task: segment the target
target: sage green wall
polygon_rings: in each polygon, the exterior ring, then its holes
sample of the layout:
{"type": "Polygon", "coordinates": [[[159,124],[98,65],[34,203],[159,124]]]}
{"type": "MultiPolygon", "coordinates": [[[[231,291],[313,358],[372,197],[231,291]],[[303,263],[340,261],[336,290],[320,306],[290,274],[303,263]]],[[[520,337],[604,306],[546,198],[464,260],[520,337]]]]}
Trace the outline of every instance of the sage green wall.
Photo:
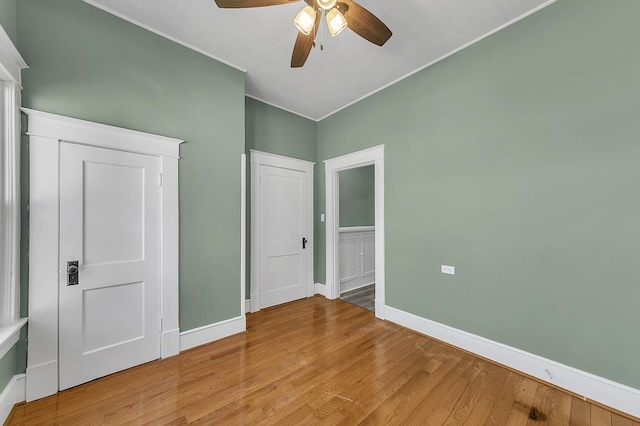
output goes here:
{"type": "Polygon", "coordinates": [[[245,101],[245,113],[247,160],[247,222],[246,245],[247,254],[246,269],[246,298],[250,299],[250,268],[251,260],[250,253],[251,247],[250,243],[251,229],[251,177],[249,149],[276,154],[309,161],[316,162],[317,152],[317,123],[313,121],[272,106],[257,100],[247,97],[245,101]]]}
{"type": "Polygon", "coordinates": [[[0,24],[8,35],[15,45],[17,40],[16,27],[16,0],[0,0],[0,24]]]}
{"type": "MultiPolygon", "coordinates": [[[[23,106],[35,109],[187,140],[182,146],[179,174],[180,184],[180,328],[186,330],[238,316],[240,312],[240,157],[244,150],[244,74],[236,70],[104,12],[79,0],[20,0],[17,7],[19,49],[30,67],[23,72],[23,106]]],[[[23,215],[23,226],[28,223],[26,209],[23,215]]],[[[23,185],[23,196],[27,197],[28,185],[23,185]]]]}
{"type": "Polygon", "coordinates": [[[0,394],[4,390],[7,385],[14,375],[17,374],[17,350],[15,344],[5,355],[4,357],[0,358],[0,394]]]}
{"type": "Polygon", "coordinates": [[[638,336],[640,288],[640,220],[640,145],[637,140],[640,133],[640,56],[638,52],[640,1],[561,0],[530,17],[320,122],[318,161],[385,143],[386,304],[640,389],[640,341],[638,336]],[[456,276],[440,274],[441,264],[456,266],[456,276]]]}
{"type": "Polygon", "coordinates": [[[317,122],[288,112],[251,98],[245,97],[246,149],[251,149],[290,157],[315,162],[317,157],[317,122]]]}
{"type": "Polygon", "coordinates": [[[375,181],[374,166],[372,165],[343,171],[339,172],[339,227],[366,226],[373,226],[375,217],[374,210],[375,181]]]}

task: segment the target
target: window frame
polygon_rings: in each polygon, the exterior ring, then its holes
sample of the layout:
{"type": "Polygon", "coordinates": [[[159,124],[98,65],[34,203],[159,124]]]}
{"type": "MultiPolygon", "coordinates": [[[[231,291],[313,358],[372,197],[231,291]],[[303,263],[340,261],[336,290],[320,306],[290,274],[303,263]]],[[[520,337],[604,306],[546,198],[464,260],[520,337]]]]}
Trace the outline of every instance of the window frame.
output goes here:
{"type": "Polygon", "coordinates": [[[0,358],[4,356],[18,340],[20,329],[27,321],[20,318],[20,174],[20,118],[21,96],[21,70],[28,67],[2,26],[0,24],[0,358]]]}

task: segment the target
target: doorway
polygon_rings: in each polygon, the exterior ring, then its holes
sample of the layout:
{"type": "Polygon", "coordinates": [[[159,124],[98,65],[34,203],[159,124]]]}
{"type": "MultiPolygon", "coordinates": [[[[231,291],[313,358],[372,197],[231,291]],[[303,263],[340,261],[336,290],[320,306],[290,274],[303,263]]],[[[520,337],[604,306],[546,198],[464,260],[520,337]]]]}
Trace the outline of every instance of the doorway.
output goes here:
{"type": "Polygon", "coordinates": [[[374,259],[375,270],[374,274],[375,314],[377,318],[384,319],[385,293],[385,276],[384,272],[385,264],[384,239],[384,144],[375,147],[333,158],[325,161],[326,217],[326,282],[328,298],[335,299],[340,298],[340,264],[339,257],[340,225],[339,172],[370,165],[374,166],[374,259]]]}
{"type": "Polygon", "coordinates": [[[347,302],[375,313],[375,172],[375,165],[368,165],[338,172],[338,193],[339,205],[338,226],[339,230],[338,251],[340,286],[340,299],[347,302]]]}

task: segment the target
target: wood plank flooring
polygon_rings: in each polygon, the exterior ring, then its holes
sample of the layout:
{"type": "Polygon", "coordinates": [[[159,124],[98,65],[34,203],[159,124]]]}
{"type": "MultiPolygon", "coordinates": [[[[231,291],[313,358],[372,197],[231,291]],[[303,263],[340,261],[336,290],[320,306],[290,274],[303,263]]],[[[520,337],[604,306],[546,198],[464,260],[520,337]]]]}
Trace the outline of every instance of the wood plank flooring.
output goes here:
{"type": "Polygon", "coordinates": [[[370,285],[353,290],[341,294],[340,299],[346,302],[357,306],[372,312],[375,312],[375,284],[370,285]]]}
{"type": "Polygon", "coordinates": [[[9,425],[191,424],[240,425],[413,425],[612,425],[640,426],[636,422],[509,370],[393,324],[375,319],[372,313],[338,300],[333,301],[318,296],[248,315],[248,332],[187,351],[167,360],[153,362],[109,376],[38,401],[17,406],[8,420],[9,425]]]}

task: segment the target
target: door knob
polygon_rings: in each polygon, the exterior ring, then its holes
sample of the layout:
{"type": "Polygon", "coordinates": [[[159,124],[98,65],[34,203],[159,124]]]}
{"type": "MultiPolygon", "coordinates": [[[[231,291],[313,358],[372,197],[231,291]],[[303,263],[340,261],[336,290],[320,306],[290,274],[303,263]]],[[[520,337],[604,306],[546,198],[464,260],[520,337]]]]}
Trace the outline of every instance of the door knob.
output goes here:
{"type": "Polygon", "coordinates": [[[79,283],[79,270],[78,263],[80,263],[76,260],[77,261],[68,261],[67,263],[67,267],[66,271],[68,276],[68,286],[74,285],[78,285],[79,283]]]}
{"type": "Polygon", "coordinates": [[[307,239],[303,237],[302,240],[302,248],[305,249],[306,249],[306,244],[308,241],[307,239]]]}

